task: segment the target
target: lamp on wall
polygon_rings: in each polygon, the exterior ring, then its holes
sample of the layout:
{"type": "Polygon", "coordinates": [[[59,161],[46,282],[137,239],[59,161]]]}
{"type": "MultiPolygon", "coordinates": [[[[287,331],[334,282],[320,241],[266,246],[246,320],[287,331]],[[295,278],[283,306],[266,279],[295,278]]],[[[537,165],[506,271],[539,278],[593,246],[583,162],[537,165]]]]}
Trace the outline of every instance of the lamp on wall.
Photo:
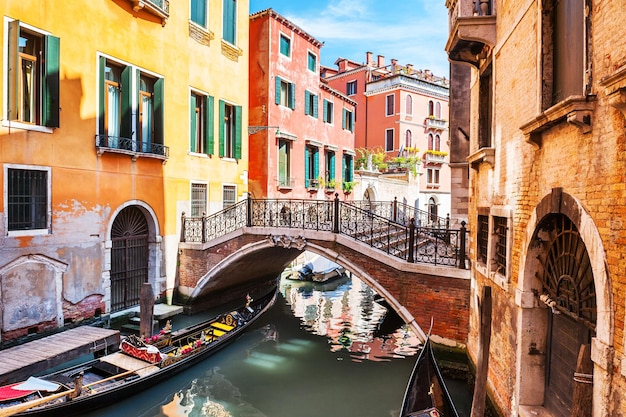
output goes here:
{"type": "Polygon", "coordinates": [[[272,129],[277,129],[276,134],[279,135],[280,133],[279,126],[249,126],[248,129],[248,134],[250,135],[255,134],[263,130],[272,129]]]}

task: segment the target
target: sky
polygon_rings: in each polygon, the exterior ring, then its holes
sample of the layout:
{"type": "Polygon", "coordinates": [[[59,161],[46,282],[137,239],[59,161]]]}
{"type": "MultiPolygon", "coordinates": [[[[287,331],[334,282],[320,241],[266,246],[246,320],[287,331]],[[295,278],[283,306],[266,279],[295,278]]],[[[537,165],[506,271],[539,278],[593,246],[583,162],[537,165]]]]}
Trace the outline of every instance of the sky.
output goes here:
{"type": "Polygon", "coordinates": [[[321,64],[336,69],[335,60],[340,57],[363,63],[366,59],[366,52],[372,52],[374,61],[378,55],[385,56],[385,64],[390,64],[391,59],[397,59],[400,65],[413,64],[415,69],[430,69],[434,75],[449,77],[449,65],[444,48],[448,37],[448,11],[445,5],[445,0],[405,0],[401,1],[385,0],[250,0],[250,14],[269,8],[291,21],[324,44],[321,50],[321,64]]]}

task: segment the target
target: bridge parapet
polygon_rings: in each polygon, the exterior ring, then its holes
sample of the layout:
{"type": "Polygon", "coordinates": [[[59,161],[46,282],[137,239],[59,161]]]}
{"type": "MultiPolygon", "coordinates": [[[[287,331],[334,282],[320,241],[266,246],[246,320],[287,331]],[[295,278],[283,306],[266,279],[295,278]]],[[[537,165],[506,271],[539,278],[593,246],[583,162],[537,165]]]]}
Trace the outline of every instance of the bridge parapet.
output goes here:
{"type": "Polygon", "coordinates": [[[402,259],[410,263],[423,263],[456,267],[462,269],[467,269],[467,248],[466,244],[467,232],[463,221],[458,229],[450,228],[450,218],[444,220],[432,217],[424,219],[417,210],[397,203],[341,202],[336,194],[334,200],[255,199],[249,198],[210,216],[190,217],[182,216],[181,243],[204,243],[246,227],[283,228],[322,231],[349,236],[354,239],[384,252],[391,256],[402,259]],[[419,214],[417,223],[409,214],[419,214]]]}

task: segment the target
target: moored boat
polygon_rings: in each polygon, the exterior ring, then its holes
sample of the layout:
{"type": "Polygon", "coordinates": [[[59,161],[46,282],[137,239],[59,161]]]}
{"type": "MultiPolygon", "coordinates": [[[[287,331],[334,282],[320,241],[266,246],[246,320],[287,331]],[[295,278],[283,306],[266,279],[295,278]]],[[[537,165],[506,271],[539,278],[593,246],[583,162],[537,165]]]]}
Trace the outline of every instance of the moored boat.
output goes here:
{"type": "Polygon", "coordinates": [[[321,282],[325,282],[329,280],[341,277],[345,275],[345,268],[336,263],[321,256],[316,255],[312,260],[304,264],[300,269],[298,273],[298,279],[306,281],[321,282]]]}
{"type": "Polygon", "coordinates": [[[31,378],[23,382],[0,387],[0,416],[67,416],[83,414],[87,411],[108,405],[146,389],[163,380],[190,367],[224,347],[239,335],[274,303],[276,295],[274,291],[256,300],[248,299],[246,305],[199,324],[173,332],[166,328],[158,334],[144,340],[134,336],[126,337],[121,343],[119,351],[94,360],[37,378],[31,378]]]}
{"type": "Polygon", "coordinates": [[[430,341],[430,337],[428,337],[418,357],[407,386],[400,414],[400,417],[458,417],[458,414],[444,381],[433,353],[430,341]]]}

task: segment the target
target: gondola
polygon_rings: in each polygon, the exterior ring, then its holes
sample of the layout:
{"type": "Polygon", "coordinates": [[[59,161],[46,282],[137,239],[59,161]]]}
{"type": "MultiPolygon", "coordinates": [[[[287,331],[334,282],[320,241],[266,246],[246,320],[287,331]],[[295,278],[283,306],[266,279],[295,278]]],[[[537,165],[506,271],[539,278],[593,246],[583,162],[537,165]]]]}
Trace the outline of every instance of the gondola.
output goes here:
{"type": "Polygon", "coordinates": [[[199,324],[173,332],[167,326],[157,334],[144,340],[132,335],[122,339],[120,350],[97,359],[37,378],[32,377],[23,382],[0,387],[0,417],[11,416],[66,416],[78,415],[116,402],[148,388],[188,368],[211,355],[231,342],[268,309],[273,305],[277,292],[274,291],[256,300],[247,297],[246,305],[235,310],[199,324]]]}
{"type": "Polygon", "coordinates": [[[445,384],[433,353],[430,341],[430,337],[428,337],[419,355],[408,383],[403,401],[400,417],[458,417],[458,414],[445,384]]]}

